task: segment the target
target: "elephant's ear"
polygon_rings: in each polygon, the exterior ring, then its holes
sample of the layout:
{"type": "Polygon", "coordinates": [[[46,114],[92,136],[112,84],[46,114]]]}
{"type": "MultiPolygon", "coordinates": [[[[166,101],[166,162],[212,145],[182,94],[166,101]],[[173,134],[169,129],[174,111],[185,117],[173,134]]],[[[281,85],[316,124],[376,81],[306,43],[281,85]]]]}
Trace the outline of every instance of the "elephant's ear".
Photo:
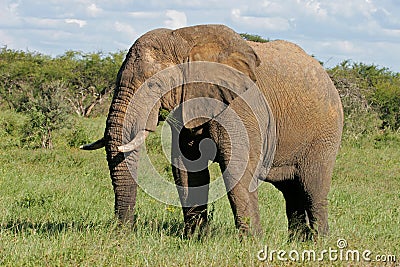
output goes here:
{"type": "Polygon", "coordinates": [[[235,44],[234,49],[231,47],[226,47],[226,43],[222,44],[214,42],[211,42],[197,45],[192,48],[189,55],[189,60],[193,62],[194,61],[205,61],[216,62],[224,64],[232,67],[240,71],[248,76],[254,81],[256,81],[255,70],[260,64],[260,60],[258,56],[252,48],[244,41],[239,44],[235,44]]]}
{"type": "Polygon", "coordinates": [[[258,56],[250,46],[244,41],[233,46],[226,43],[209,42],[196,45],[190,51],[187,64],[185,77],[189,77],[187,82],[183,85],[182,110],[182,116],[185,127],[190,128],[196,128],[207,122],[222,112],[237,96],[243,94],[256,80],[255,69],[260,63],[258,56]]]}

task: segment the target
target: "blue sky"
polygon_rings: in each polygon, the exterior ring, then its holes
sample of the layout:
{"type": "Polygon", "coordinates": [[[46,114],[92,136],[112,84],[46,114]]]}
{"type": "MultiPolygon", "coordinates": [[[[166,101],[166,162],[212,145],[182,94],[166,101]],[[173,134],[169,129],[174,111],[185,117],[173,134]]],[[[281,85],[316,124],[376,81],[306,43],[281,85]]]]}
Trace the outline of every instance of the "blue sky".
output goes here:
{"type": "Polygon", "coordinates": [[[126,49],[142,34],[155,28],[177,28],[190,25],[214,23],[225,24],[240,33],[250,33],[260,35],[266,38],[289,40],[299,45],[309,53],[314,55],[328,67],[333,66],[346,59],[389,68],[400,73],[400,2],[396,0],[241,0],[132,0],[70,0],[66,1],[50,0],[0,0],[0,45],[13,49],[36,51],[54,56],[62,54],[67,50],[77,50],[85,52],[113,52],[126,49]]]}

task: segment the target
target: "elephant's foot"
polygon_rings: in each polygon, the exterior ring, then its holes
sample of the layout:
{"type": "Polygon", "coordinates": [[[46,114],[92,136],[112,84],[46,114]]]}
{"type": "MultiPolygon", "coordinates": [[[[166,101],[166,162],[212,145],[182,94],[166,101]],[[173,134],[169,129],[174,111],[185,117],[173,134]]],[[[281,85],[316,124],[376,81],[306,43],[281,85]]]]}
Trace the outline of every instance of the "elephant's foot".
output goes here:
{"type": "Polygon", "coordinates": [[[304,241],[315,240],[317,236],[317,231],[314,229],[315,225],[313,224],[314,220],[313,214],[311,213],[309,208],[311,199],[310,195],[306,192],[304,187],[301,183],[299,178],[295,176],[295,179],[289,180],[284,180],[273,183],[275,187],[281,191],[285,199],[286,205],[286,211],[288,222],[289,241],[304,241]]]}
{"type": "Polygon", "coordinates": [[[317,200],[313,200],[312,204],[309,205],[311,206],[307,209],[307,213],[310,227],[315,234],[315,237],[320,236],[327,236],[329,232],[328,217],[328,212],[327,207],[328,203],[326,198],[323,199],[318,201],[317,200]]]}
{"type": "Polygon", "coordinates": [[[207,211],[207,207],[208,206],[205,205],[197,207],[185,208],[183,209],[184,215],[184,220],[185,224],[184,231],[184,237],[187,238],[191,238],[197,233],[199,237],[203,236],[206,232],[208,224],[207,211]]]}
{"type": "Polygon", "coordinates": [[[289,224],[288,230],[289,234],[289,242],[294,242],[298,241],[303,242],[316,240],[317,236],[317,232],[313,229],[306,223],[302,220],[292,220],[289,224]]]}
{"type": "Polygon", "coordinates": [[[239,233],[240,237],[249,236],[261,236],[263,232],[260,224],[256,222],[258,220],[254,219],[253,220],[249,217],[244,217],[244,219],[235,222],[236,226],[236,227],[239,231],[239,233]]]}
{"type": "Polygon", "coordinates": [[[314,212],[307,208],[307,212],[301,210],[301,213],[294,212],[292,213],[288,212],[288,223],[289,237],[289,241],[316,241],[319,236],[326,236],[328,233],[327,212],[326,209],[322,209],[320,213],[314,212]]]}
{"type": "MultiPolygon", "coordinates": [[[[261,234],[262,230],[260,222],[260,218],[258,204],[258,194],[257,190],[249,193],[250,184],[252,177],[247,171],[246,174],[228,193],[228,196],[235,220],[235,225],[239,232],[241,236],[248,235],[252,236],[261,234]]],[[[233,180],[233,178],[228,177],[224,180],[233,180]]]]}

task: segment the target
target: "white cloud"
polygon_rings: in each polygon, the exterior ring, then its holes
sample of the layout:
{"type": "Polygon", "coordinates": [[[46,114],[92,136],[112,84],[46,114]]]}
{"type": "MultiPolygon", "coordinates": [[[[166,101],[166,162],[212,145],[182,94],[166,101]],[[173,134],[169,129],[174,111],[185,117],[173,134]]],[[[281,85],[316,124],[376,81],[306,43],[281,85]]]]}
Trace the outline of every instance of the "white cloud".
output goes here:
{"type": "Polygon", "coordinates": [[[354,17],[360,17],[360,15],[367,17],[369,17],[378,10],[375,5],[372,1],[362,0],[337,0],[333,1],[323,0],[323,4],[329,12],[332,15],[349,18],[354,17]]]}
{"type": "Polygon", "coordinates": [[[0,15],[1,13],[0,20],[0,25],[7,26],[9,26],[14,25],[19,23],[19,18],[18,11],[19,3],[11,3],[9,4],[4,1],[0,1],[0,15]]]}
{"type": "Polygon", "coordinates": [[[172,29],[176,29],[178,28],[187,26],[187,18],[185,13],[174,10],[168,10],[165,12],[165,16],[168,18],[164,21],[165,26],[172,29]]]}
{"type": "Polygon", "coordinates": [[[308,12],[318,18],[322,18],[323,19],[327,17],[328,12],[325,8],[321,7],[321,3],[317,1],[312,0],[306,2],[305,5],[308,12]]]}
{"type": "Polygon", "coordinates": [[[240,24],[243,28],[243,25],[254,28],[271,31],[285,31],[289,29],[290,28],[290,24],[288,20],[284,18],[280,17],[263,17],[247,16],[243,16],[240,9],[234,9],[231,11],[232,19],[234,22],[240,24]]]}
{"type": "Polygon", "coordinates": [[[128,15],[135,19],[156,19],[160,17],[161,15],[161,13],[159,12],[142,12],[139,11],[135,12],[131,12],[127,13],[130,14],[128,15]]]}
{"type": "Polygon", "coordinates": [[[87,21],[83,20],[75,19],[65,19],[65,23],[70,24],[76,24],[81,28],[82,28],[87,25],[87,21]]]}
{"type": "Polygon", "coordinates": [[[88,16],[94,17],[98,17],[96,16],[100,15],[103,11],[104,10],[96,6],[97,5],[93,3],[91,4],[87,7],[87,13],[90,15],[88,16]]]}
{"type": "Polygon", "coordinates": [[[2,40],[2,41],[1,45],[12,46],[16,45],[15,44],[15,41],[13,37],[11,36],[6,32],[2,30],[0,30],[0,40],[2,40]]]}
{"type": "Polygon", "coordinates": [[[129,24],[117,21],[117,22],[114,23],[114,29],[118,32],[124,33],[124,34],[128,36],[127,40],[128,40],[136,36],[137,34],[134,28],[130,25],[129,24]]]}
{"type": "Polygon", "coordinates": [[[348,40],[331,40],[333,41],[325,42],[322,45],[326,48],[328,48],[334,51],[339,54],[345,54],[349,55],[358,53],[362,52],[362,48],[352,42],[348,40]]]}
{"type": "Polygon", "coordinates": [[[383,33],[388,36],[393,37],[400,38],[400,28],[398,29],[383,29],[383,33]]]}

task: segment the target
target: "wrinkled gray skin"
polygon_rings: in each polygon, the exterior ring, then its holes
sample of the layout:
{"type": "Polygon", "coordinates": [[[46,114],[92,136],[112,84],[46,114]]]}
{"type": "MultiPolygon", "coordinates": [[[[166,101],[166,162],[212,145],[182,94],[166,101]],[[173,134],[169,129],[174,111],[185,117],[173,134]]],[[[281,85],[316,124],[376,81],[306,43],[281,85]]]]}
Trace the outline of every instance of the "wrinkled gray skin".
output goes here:
{"type": "MultiPolygon", "coordinates": [[[[224,102],[238,114],[248,132],[237,132],[234,121],[218,122],[214,119],[194,119],[179,131],[172,127],[172,153],[173,173],[182,204],[186,235],[192,234],[196,227],[206,225],[208,188],[210,178],[207,166],[202,170],[193,172],[186,171],[183,159],[195,160],[200,157],[199,144],[205,137],[213,140],[217,146],[216,158],[209,158],[219,163],[227,189],[235,181],[239,180],[228,193],[237,228],[245,232],[261,232],[257,190],[251,191],[252,176],[270,182],[280,190],[285,198],[289,234],[309,238],[311,233],[327,234],[328,230],[327,196],[330,186],[335,157],[339,147],[343,123],[343,114],[339,96],[329,77],[319,63],[294,44],[282,41],[276,41],[263,44],[247,42],[229,28],[219,25],[202,25],[175,30],[159,29],[147,33],[138,39],[131,48],[118,74],[117,85],[107,120],[104,138],[92,144],[83,146],[83,149],[96,149],[105,145],[110,172],[115,194],[115,211],[121,222],[133,222],[137,188],[135,179],[139,153],[137,148],[127,156],[120,152],[122,145],[143,133],[154,131],[158,122],[158,107],[171,110],[186,100],[201,96],[211,97],[224,102]],[[257,83],[268,104],[250,103],[257,106],[256,116],[248,105],[239,97],[225,88],[203,84],[194,84],[177,88],[168,94],[163,96],[148,118],[143,112],[149,100],[137,99],[135,106],[129,106],[133,95],[147,78],[170,66],[192,61],[209,61],[222,63],[233,67],[257,83]],[[241,145],[250,159],[238,157],[233,161],[249,161],[239,178],[234,171],[224,172],[229,164],[232,154],[232,148],[241,145]],[[231,133],[243,140],[249,137],[249,145],[231,142],[239,139],[229,137],[231,133]],[[128,128],[132,129],[129,138],[123,134],[123,125],[128,117],[128,128]],[[264,168],[256,169],[261,157],[264,168]],[[258,127],[257,116],[262,118],[262,126],[258,127]],[[201,190],[193,190],[199,186],[203,186],[201,190]]],[[[248,88],[237,81],[240,94],[244,94],[248,88]]]]}

